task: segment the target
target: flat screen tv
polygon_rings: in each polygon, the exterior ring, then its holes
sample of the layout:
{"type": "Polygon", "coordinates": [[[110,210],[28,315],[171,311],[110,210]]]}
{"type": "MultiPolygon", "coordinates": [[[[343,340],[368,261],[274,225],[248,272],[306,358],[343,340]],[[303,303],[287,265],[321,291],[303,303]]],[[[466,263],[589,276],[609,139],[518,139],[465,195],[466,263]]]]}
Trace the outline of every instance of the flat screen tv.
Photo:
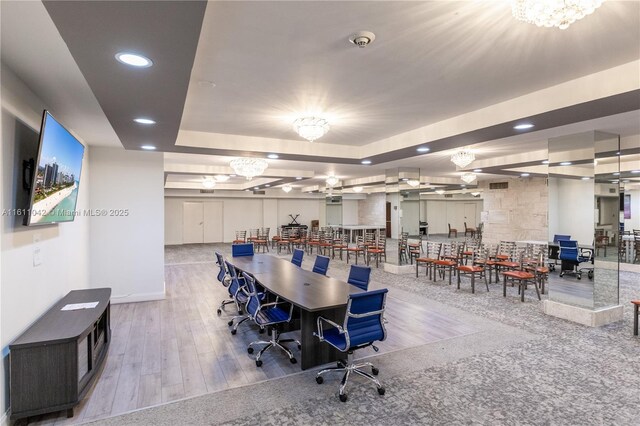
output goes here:
{"type": "Polygon", "coordinates": [[[45,110],[43,114],[39,143],[38,154],[32,176],[29,212],[24,223],[28,226],[49,224],[74,221],[84,150],[84,146],[47,111],[45,110]]]}

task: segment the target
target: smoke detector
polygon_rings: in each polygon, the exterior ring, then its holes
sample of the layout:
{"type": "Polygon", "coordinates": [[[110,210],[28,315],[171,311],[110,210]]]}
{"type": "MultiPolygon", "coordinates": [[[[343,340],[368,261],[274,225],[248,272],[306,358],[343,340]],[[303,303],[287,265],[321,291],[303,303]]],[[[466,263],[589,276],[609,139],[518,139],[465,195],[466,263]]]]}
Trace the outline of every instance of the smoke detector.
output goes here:
{"type": "Polygon", "coordinates": [[[349,41],[354,44],[360,48],[364,48],[375,40],[375,34],[369,31],[359,31],[349,37],[349,41]]]}

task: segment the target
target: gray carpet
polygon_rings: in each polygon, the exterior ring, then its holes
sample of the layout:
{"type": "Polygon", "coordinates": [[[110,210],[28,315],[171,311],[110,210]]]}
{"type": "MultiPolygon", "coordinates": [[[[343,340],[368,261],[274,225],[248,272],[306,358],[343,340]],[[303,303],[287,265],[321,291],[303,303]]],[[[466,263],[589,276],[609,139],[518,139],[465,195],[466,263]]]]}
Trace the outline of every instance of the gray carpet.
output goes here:
{"type": "MultiPolygon", "coordinates": [[[[373,386],[357,380],[349,385],[349,402],[341,404],[336,397],[339,377],[328,378],[323,385],[316,385],[312,371],[257,384],[193,398],[95,422],[103,425],[184,424],[195,425],[218,424],[272,424],[285,425],[328,424],[496,424],[636,425],[640,398],[640,339],[631,335],[632,312],[628,300],[640,297],[640,273],[621,272],[620,300],[625,307],[624,321],[599,328],[588,328],[544,315],[534,292],[528,294],[525,303],[520,302],[513,288],[509,288],[508,298],[503,298],[500,286],[493,284],[489,293],[482,291],[472,294],[467,283],[460,291],[443,283],[434,284],[411,275],[397,276],[373,269],[372,287],[386,286],[407,297],[421,296],[430,303],[445,307],[450,313],[475,319],[483,332],[383,355],[371,357],[381,370],[380,377],[388,392],[380,397],[373,386]]],[[[333,261],[328,274],[340,278],[347,273],[345,262],[333,261]]],[[[168,249],[167,260],[182,261],[186,259],[168,249]]],[[[199,246],[192,253],[198,261],[207,261],[199,246]]],[[[306,257],[304,267],[309,268],[314,258],[306,257]]],[[[211,253],[215,246],[207,246],[204,251],[211,253]]]]}

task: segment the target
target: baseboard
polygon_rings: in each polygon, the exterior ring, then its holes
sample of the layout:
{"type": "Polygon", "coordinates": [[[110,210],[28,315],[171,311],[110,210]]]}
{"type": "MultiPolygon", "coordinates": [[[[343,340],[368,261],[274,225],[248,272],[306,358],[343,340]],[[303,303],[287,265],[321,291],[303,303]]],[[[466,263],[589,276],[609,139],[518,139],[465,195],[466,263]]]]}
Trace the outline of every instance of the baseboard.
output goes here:
{"type": "Polygon", "coordinates": [[[152,293],[145,293],[125,295],[116,295],[111,297],[111,303],[113,304],[130,303],[151,301],[164,300],[166,296],[164,288],[162,292],[152,293]]]}

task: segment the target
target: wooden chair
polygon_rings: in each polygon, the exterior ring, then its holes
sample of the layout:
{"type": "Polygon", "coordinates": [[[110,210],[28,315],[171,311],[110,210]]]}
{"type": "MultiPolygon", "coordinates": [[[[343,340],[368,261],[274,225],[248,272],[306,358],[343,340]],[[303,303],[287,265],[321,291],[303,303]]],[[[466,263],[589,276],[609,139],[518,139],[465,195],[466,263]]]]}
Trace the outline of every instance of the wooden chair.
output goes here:
{"type": "Polygon", "coordinates": [[[477,264],[473,261],[477,258],[486,258],[486,253],[485,255],[481,254],[481,249],[477,247],[474,247],[472,257],[472,261],[470,265],[464,264],[459,264],[457,267],[457,289],[460,290],[461,279],[461,275],[469,275],[471,279],[470,279],[472,294],[476,293],[475,292],[475,281],[476,277],[480,279],[484,278],[484,282],[488,292],[490,287],[488,286],[487,277],[484,265],[480,264],[477,264]]]}
{"type": "Polygon", "coordinates": [[[434,283],[437,279],[437,275],[441,274],[443,279],[445,278],[447,270],[449,273],[449,285],[451,285],[452,277],[454,271],[458,264],[456,260],[458,256],[457,250],[462,249],[464,245],[457,246],[453,243],[448,244],[443,244],[442,254],[440,259],[436,260],[433,264],[434,272],[434,277],[433,279],[434,283]]]}
{"type": "Polygon", "coordinates": [[[423,265],[426,266],[425,275],[429,275],[429,279],[432,279],[432,272],[433,266],[436,260],[440,259],[440,256],[442,247],[442,243],[432,242],[427,242],[427,246],[426,251],[424,256],[415,259],[416,265],[416,276],[418,278],[419,266],[423,265]]]}
{"type": "Polygon", "coordinates": [[[253,240],[256,252],[260,250],[260,248],[262,248],[264,253],[264,251],[269,251],[269,233],[270,229],[268,228],[264,228],[257,238],[253,240]]]}
{"type": "Polygon", "coordinates": [[[291,242],[289,238],[289,233],[286,229],[281,232],[281,239],[277,241],[277,253],[280,254],[282,248],[286,248],[288,253],[291,253],[291,242]]]}
{"type": "Polygon", "coordinates": [[[476,228],[471,227],[467,227],[466,221],[465,223],[464,221],[464,226],[465,230],[464,235],[466,237],[468,233],[472,238],[475,237],[476,232],[476,228]]]}
{"type": "Polygon", "coordinates": [[[320,232],[316,231],[311,233],[309,238],[307,242],[307,250],[308,254],[312,254],[313,252],[313,248],[316,247],[319,251],[320,239],[320,232]]]}
{"type": "Polygon", "coordinates": [[[259,236],[260,230],[257,228],[253,229],[249,229],[249,237],[247,238],[247,242],[253,242],[254,240],[259,238],[259,236]]]}
{"type": "Polygon", "coordinates": [[[357,236],[355,246],[348,247],[346,250],[347,252],[346,262],[349,264],[351,254],[354,254],[355,258],[355,264],[357,265],[358,260],[358,256],[361,254],[363,257],[363,262],[365,261],[366,255],[366,247],[364,243],[364,237],[360,236],[357,236]]]}
{"type": "Polygon", "coordinates": [[[457,232],[458,232],[456,228],[451,228],[451,226],[449,222],[448,224],[448,230],[449,228],[448,234],[448,238],[451,238],[452,233],[457,239],[457,232]]]}
{"type": "Polygon", "coordinates": [[[379,262],[382,257],[386,263],[386,239],[384,235],[380,235],[376,245],[367,247],[367,265],[369,265],[372,256],[375,256],[376,262],[376,267],[379,268],[379,262]]]}
{"type": "Polygon", "coordinates": [[[246,231],[236,231],[235,234],[235,239],[233,242],[233,244],[243,244],[247,242],[246,239],[246,231]]]}
{"type": "Polygon", "coordinates": [[[349,236],[346,234],[338,234],[333,238],[332,253],[332,259],[335,258],[336,251],[339,251],[340,260],[344,259],[343,258],[343,252],[347,250],[348,246],[348,240],[349,236]]]}
{"type": "Polygon", "coordinates": [[[541,300],[540,291],[538,287],[538,283],[535,278],[535,275],[531,272],[520,269],[513,269],[511,270],[505,271],[502,273],[503,277],[503,297],[506,297],[506,289],[508,280],[511,280],[513,286],[517,282],[518,286],[518,290],[521,297],[521,302],[524,302],[524,294],[528,284],[532,284],[535,288],[539,300],[541,300]]]}

